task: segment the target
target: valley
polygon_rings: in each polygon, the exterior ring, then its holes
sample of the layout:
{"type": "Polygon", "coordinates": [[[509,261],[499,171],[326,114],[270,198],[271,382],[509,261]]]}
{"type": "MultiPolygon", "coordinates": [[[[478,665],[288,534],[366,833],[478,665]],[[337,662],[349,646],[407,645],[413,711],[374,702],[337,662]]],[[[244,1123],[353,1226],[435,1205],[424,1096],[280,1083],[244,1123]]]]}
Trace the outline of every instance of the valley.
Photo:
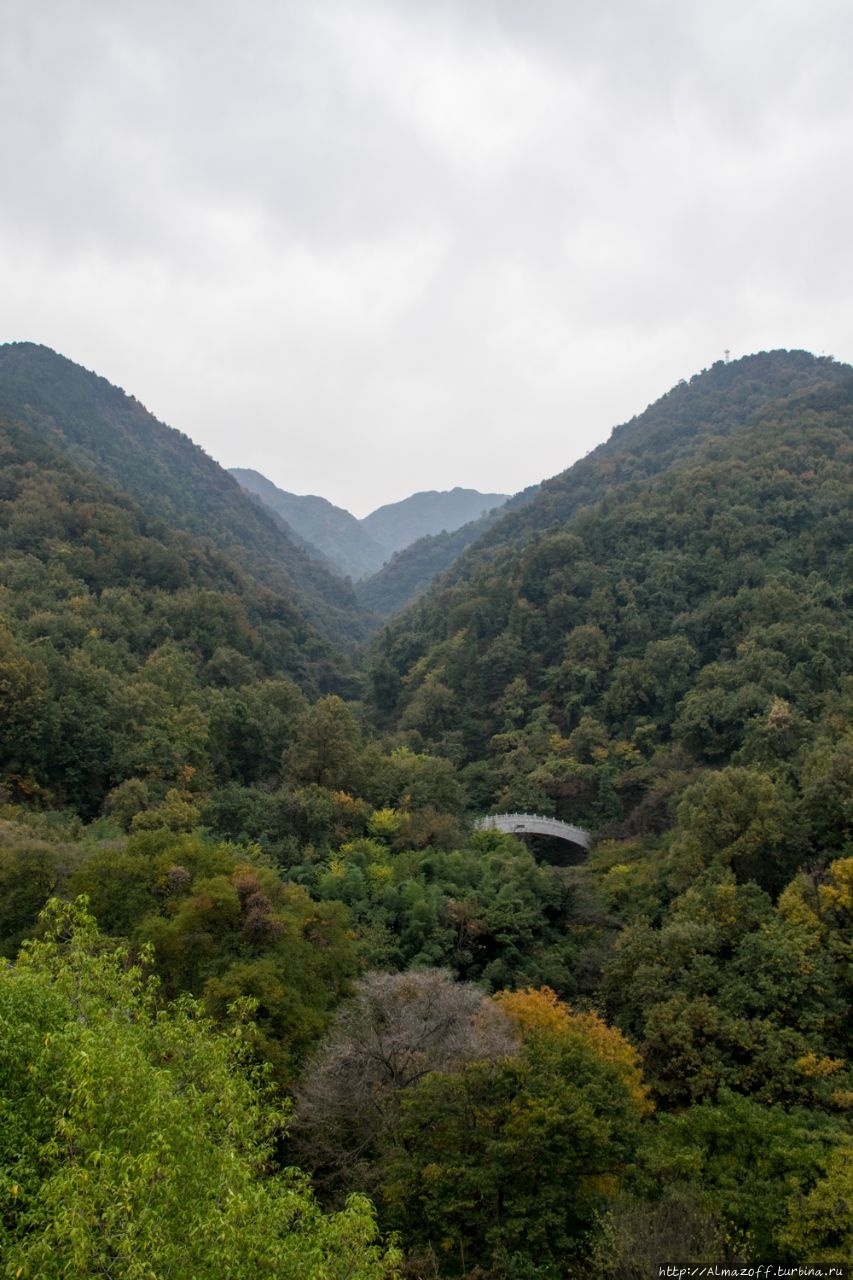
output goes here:
{"type": "Polygon", "coordinates": [[[25,1275],[93,1274],[98,1249],[124,1261],[156,1249],[160,1274],[201,1275],[220,1258],[231,1274],[446,1280],[559,1280],[581,1274],[636,1280],[667,1264],[842,1265],[853,1253],[853,974],[853,368],[825,357],[780,349],[714,365],[675,386],[570,468],[515,496],[462,490],[418,495],[359,520],[322,498],[291,495],[250,470],[228,471],[118,388],[42,346],[0,346],[0,866],[0,1082],[9,1123],[0,1137],[0,1253],[25,1275]],[[125,1111],[151,1115],[151,1127],[121,1125],[111,1097],[118,1088],[125,1111]],[[570,831],[582,856],[566,856],[547,837],[570,831]]]}

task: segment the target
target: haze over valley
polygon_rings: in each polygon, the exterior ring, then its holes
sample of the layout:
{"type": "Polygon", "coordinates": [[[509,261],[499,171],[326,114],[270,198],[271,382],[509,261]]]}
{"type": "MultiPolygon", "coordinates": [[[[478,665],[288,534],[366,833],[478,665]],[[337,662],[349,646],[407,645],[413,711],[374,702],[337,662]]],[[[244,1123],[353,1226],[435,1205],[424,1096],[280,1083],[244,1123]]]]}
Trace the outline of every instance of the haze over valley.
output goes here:
{"type": "Polygon", "coordinates": [[[281,490],[257,471],[230,467],[230,472],[246,490],[254,494],[267,506],[286,521],[298,537],[302,537],[344,575],[363,579],[379,569],[395,552],[403,550],[422,537],[456,530],[507,500],[507,494],[485,494],[457,487],[450,491],[417,493],[399,502],[385,505],[358,521],[349,513],[320,497],[294,495],[281,490]]]}

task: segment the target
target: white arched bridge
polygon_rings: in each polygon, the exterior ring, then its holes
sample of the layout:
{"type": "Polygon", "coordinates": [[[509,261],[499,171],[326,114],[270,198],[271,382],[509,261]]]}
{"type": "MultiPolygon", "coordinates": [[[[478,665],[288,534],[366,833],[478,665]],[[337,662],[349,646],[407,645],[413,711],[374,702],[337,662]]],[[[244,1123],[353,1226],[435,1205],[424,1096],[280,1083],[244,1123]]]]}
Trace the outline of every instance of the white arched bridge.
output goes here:
{"type": "Polygon", "coordinates": [[[587,851],[590,849],[591,839],[588,831],[551,817],[521,813],[506,813],[485,816],[476,821],[475,828],[479,830],[496,830],[512,834],[534,834],[548,836],[566,841],[587,851]]]}

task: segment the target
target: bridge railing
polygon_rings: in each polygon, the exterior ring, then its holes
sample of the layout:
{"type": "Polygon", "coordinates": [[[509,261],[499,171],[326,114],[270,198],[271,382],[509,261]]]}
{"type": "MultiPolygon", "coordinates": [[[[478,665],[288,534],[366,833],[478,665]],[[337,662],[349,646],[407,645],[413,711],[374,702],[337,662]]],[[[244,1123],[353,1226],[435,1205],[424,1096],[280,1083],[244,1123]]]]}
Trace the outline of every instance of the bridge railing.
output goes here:
{"type": "Polygon", "coordinates": [[[509,813],[487,815],[476,822],[475,827],[482,830],[497,829],[508,833],[515,832],[550,835],[567,841],[588,850],[592,841],[588,831],[550,816],[534,814],[513,812],[509,813]]]}

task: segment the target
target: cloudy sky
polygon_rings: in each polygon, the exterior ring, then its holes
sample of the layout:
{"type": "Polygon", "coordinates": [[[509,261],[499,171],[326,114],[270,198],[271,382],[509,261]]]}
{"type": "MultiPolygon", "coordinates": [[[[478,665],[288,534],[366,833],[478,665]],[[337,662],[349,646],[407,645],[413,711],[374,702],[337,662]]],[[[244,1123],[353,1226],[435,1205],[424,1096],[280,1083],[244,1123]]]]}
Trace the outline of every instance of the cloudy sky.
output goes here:
{"type": "Polygon", "coordinates": [[[290,492],[322,494],[359,515],[419,489],[455,486],[511,492],[563,469],[672,385],[724,356],[786,346],[853,359],[853,4],[844,0],[331,0],[0,0],[0,339],[43,342],[119,384],[225,464],[257,468],[290,492]]]}

